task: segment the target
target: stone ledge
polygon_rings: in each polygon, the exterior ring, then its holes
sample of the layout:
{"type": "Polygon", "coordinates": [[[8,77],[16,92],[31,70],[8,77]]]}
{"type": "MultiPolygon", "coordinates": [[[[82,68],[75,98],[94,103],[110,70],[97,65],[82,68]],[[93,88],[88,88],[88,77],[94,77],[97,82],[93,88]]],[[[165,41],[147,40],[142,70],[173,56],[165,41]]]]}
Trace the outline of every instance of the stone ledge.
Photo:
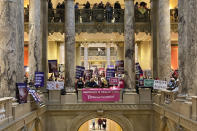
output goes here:
{"type": "Polygon", "coordinates": [[[19,130],[20,129],[34,120],[38,117],[46,112],[46,106],[41,106],[40,108],[34,111],[32,111],[22,115],[22,116],[17,118],[13,120],[8,122],[9,123],[2,125],[4,126],[0,126],[0,130],[11,131],[19,130]]]}
{"type": "Polygon", "coordinates": [[[197,121],[195,121],[191,119],[187,118],[181,114],[171,110],[171,109],[165,107],[157,104],[153,104],[153,110],[161,115],[166,117],[171,120],[177,123],[178,123],[185,128],[191,130],[191,131],[195,131],[197,128],[197,121]]]}

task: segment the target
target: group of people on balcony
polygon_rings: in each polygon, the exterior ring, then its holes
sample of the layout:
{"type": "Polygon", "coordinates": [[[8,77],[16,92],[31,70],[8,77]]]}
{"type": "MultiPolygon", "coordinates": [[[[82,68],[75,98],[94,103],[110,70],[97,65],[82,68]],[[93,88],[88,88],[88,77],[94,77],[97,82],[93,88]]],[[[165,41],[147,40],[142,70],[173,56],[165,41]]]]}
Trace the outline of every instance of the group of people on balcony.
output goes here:
{"type": "Polygon", "coordinates": [[[138,20],[136,21],[143,22],[149,19],[149,10],[148,12],[149,9],[147,7],[147,3],[145,2],[140,2],[140,5],[137,1],[135,4],[135,18],[138,20]]]}
{"type": "Polygon", "coordinates": [[[120,1],[115,2],[114,6],[112,6],[112,4],[108,2],[104,5],[102,1],[99,3],[97,3],[93,4],[92,9],[89,1],[87,1],[86,4],[83,4],[83,8],[80,12],[79,7],[79,3],[76,3],[75,6],[75,18],[76,22],[79,22],[80,19],[79,19],[81,15],[82,21],[83,22],[88,22],[92,21],[97,22],[103,22],[105,20],[110,23],[113,19],[114,17],[115,22],[120,22],[121,20],[121,14],[123,14],[123,11],[121,10],[121,6],[119,2],[120,1]]]}

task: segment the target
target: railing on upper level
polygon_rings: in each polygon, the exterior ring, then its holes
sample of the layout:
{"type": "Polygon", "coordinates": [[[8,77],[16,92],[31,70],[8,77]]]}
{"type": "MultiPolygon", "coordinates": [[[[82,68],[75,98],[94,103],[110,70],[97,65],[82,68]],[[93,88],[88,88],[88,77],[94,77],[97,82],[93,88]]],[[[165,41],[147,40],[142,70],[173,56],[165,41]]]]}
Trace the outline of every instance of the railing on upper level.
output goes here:
{"type": "MultiPolygon", "coordinates": [[[[116,32],[123,33],[124,31],[124,9],[114,9],[110,11],[108,11],[105,9],[75,9],[75,19],[76,25],[75,23],[76,29],[76,33],[85,32],[93,33],[98,32],[102,32],[107,33],[116,32]]],[[[63,29],[65,18],[65,16],[64,9],[48,9],[49,33],[58,32],[64,33],[64,27],[63,29]]],[[[151,26],[150,21],[151,21],[150,17],[151,13],[150,14],[150,9],[147,9],[142,11],[138,9],[135,9],[135,31],[136,33],[141,32],[151,33],[151,26]]],[[[177,32],[178,28],[177,21],[178,23],[178,10],[173,8],[170,12],[171,20],[171,28],[173,32],[177,32]]],[[[25,17],[24,15],[24,20],[26,24],[25,27],[25,31],[28,32],[28,26],[27,22],[29,21],[29,11],[26,7],[24,10],[25,17]]]]}
{"type": "MultiPolygon", "coordinates": [[[[109,11],[105,9],[75,9],[75,22],[78,23],[82,23],[99,22],[117,23],[123,23],[124,21],[124,9],[117,9],[109,10],[109,11]]],[[[53,9],[48,10],[48,21],[51,23],[64,22],[65,17],[64,14],[64,9],[53,9]]],[[[145,10],[147,11],[142,12],[139,10],[135,10],[135,22],[150,22],[150,10],[148,9],[145,10]]],[[[30,21],[29,20],[29,11],[26,7],[26,9],[24,9],[25,21],[26,22],[30,21]]]]}

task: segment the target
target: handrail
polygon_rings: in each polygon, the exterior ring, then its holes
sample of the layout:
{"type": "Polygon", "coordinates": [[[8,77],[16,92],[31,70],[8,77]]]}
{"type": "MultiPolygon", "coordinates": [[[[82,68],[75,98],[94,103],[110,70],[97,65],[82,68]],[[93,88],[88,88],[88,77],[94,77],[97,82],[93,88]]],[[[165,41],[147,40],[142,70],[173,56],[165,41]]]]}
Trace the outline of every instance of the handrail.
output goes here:
{"type": "MultiPolygon", "coordinates": [[[[99,22],[116,23],[124,23],[124,9],[113,9],[109,10],[105,9],[75,9],[75,22],[78,23],[82,23],[99,22]]],[[[64,22],[65,16],[64,9],[49,9],[48,12],[48,21],[51,23],[55,23],[64,22]]],[[[142,13],[137,9],[135,9],[135,22],[150,22],[150,9],[146,9],[146,11],[142,13]]],[[[24,10],[24,21],[27,22],[29,21],[29,10],[30,9],[26,8],[24,10]]]]}

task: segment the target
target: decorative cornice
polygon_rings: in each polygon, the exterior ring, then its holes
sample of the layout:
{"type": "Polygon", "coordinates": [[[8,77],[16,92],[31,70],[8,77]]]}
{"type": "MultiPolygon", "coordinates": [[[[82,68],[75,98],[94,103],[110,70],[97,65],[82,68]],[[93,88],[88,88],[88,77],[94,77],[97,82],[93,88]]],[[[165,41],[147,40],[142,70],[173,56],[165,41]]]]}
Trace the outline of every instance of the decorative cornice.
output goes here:
{"type": "Polygon", "coordinates": [[[150,104],[145,105],[147,104],[142,105],[144,104],[139,105],[133,104],[106,104],[108,103],[104,104],[95,103],[90,104],[86,103],[87,104],[72,104],[60,105],[48,104],[47,109],[50,111],[60,110],[65,111],[79,111],[77,110],[83,111],[98,110],[98,109],[105,110],[110,110],[114,111],[121,110],[152,110],[152,105],[150,104]]]}

